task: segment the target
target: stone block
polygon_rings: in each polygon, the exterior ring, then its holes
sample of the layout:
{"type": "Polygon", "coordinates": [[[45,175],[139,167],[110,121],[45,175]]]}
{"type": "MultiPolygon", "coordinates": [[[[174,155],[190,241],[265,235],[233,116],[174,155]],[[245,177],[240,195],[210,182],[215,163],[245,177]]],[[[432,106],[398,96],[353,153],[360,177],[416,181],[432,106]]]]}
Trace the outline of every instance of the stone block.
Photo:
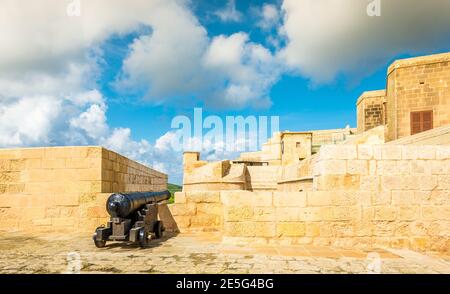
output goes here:
{"type": "Polygon", "coordinates": [[[402,159],[402,146],[392,145],[384,145],[381,147],[382,155],[382,159],[385,160],[398,160],[402,159]]]}
{"type": "Polygon", "coordinates": [[[376,160],[381,160],[382,158],[382,146],[384,145],[373,145],[373,158],[376,160]]]}
{"type": "Polygon", "coordinates": [[[402,159],[407,160],[414,160],[418,158],[418,146],[412,145],[406,145],[402,146],[402,159]]]}
{"type": "Polygon", "coordinates": [[[448,145],[442,145],[440,146],[436,146],[436,159],[439,160],[446,160],[450,159],[450,146],[448,145]]]}
{"type": "Polygon", "coordinates": [[[310,237],[318,237],[322,234],[320,234],[321,230],[321,224],[316,222],[307,222],[309,223],[305,223],[305,236],[310,237]]]}
{"type": "Polygon", "coordinates": [[[36,219],[32,220],[32,224],[35,226],[50,226],[52,225],[52,221],[51,218],[45,218],[43,219],[36,219]]]}
{"type": "Polygon", "coordinates": [[[276,232],[278,237],[301,237],[305,236],[305,224],[300,222],[284,222],[282,223],[277,223],[276,228],[276,232]]]}
{"type": "Polygon", "coordinates": [[[450,190],[450,175],[439,175],[437,179],[438,183],[437,188],[443,190],[450,190]]]}
{"type": "Polygon", "coordinates": [[[275,211],[276,211],[276,221],[280,222],[289,221],[298,221],[299,219],[299,208],[295,207],[277,207],[275,211]]]}
{"type": "Polygon", "coordinates": [[[224,208],[223,208],[222,204],[218,203],[197,203],[197,214],[207,214],[218,215],[223,216],[224,212],[224,208]]]}
{"type": "Polygon", "coordinates": [[[359,202],[358,193],[355,191],[349,191],[351,192],[345,191],[337,191],[331,193],[331,205],[338,206],[348,206],[355,205],[359,202]]]}
{"type": "Polygon", "coordinates": [[[79,201],[80,195],[76,193],[72,193],[74,194],[62,194],[56,195],[55,200],[55,204],[59,206],[77,206],[79,205],[79,201]]]}
{"type": "Polygon", "coordinates": [[[397,213],[396,208],[387,206],[379,206],[375,207],[375,214],[374,218],[375,220],[388,221],[392,221],[396,219],[396,217],[397,213]]]}
{"type": "Polygon", "coordinates": [[[237,237],[255,237],[255,223],[253,222],[225,222],[224,225],[224,236],[237,237]]]}
{"type": "Polygon", "coordinates": [[[107,217],[109,216],[105,208],[105,206],[93,206],[87,208],[87,216],[90,218],[96,218],[107,217]]]}
{"type": "Polygon", "coordinates": [[[415,160],[411,162],[411,173],[416,174],[431,174],[431,170],[429,164],[428,166],[428,161],[424,160],[415,160]]]}
{"type": "Polygon", "coordinates": [[[319,174],[345,174],[346,172],[346,160],[325,160],[317,163],[318,166],[320,171],[319,174]]]}
{"type": "Polygon", "coordinates": [[[279,207],[289,206],[296,207],[306,207],[307,192],[274,192],[273,195],[273,202],[274,206],[279,207]]]}
{"type": "Polygon", "coordinates": [[[192,217],[191,218],[191,227],[205,228],[209,228],[214,227],[214,228],[219,227],[222,225],[222,215],[204,214],[198,214],[192,217]]]}
{"type": "Polygon", "coordinates": [[[419,219],[420,217],[420,208],[417,206],[400,206],[398,209],[398,213],[397,218],[398,220],[403,221],[419,219]]]}
{"type": "Polygon", "coordinates": [[[359,220],[361,217],[361,211],[359,207],[353,206],[337,206],[332,208],[333,219],[335,220],[342,221],[359,220]]]}
{"type": "Polygon", "coordinates": [[[347,163],[347,173],[350,174],[360,175],[364,175],[368,174],[369,170],[369,164],[367,160],[348,160],[347,163]]]}
{"type": "Polygon", "coordinates": [[[316,191],[312,192],[308,192],[307,197],[307,205],[310,206],[326,206],[331,205],[331,195],[336,192],[328,191],[316,191]]]}
{"type": "Polygon", "coordinates": [[[337,221],[339,222],[335,222],[331,223],[331,227],[332,235],[337,238],[348,237],[354,237],[354,233],[352,223],[344,221],[337,221]]]}
{"type": "Polygon", "coordinates": [[[273,205],[273,192],[269,191],[256,191],[252,193],[253,200],[253,206],[269,206],[269,207],[273,205]]]}
{"type": "Polygon", "coordinates": [[[276,218],[275,207],[254,207],[253,212],[253,219],[258,222],[265,221],[263,222],[274,221],[276,218]]]}
{"type": "Polygon", "coordinates": [[[376,191],[380,189],[380,183],[379,176],[373,175],[365,175],[360,177],[360,186],[361,190],[370,191],[376,191]]]}
{"type": "Polygon", "coordinates": [[[220,194],[220,198],[222,202],[225,206],[239,206],[243,205],[250,206],[256,205],[252,196],[252,192],[248,191],[221,191],[220,194]]]}
{"type": "Polygon", "coordinates": [[[314,185],[318,191],[341,190],[359,190],[360,186],[360,175],[324,175],[318,177],[314,179],[314,185]]]}
{"type": "Polygon", "coordinates": [[[184,204],[175,204],[172,206],[171,207],[171,211],[174,216],[192,216],[196,214],[196,204],[194,203],[188,203],[184,204]]]}
{"type": "Polygon", "coordinates": [[[358,155],[358,159],[368,160],[373,158],[373,146],[371,145],[358,145],[357,147],[358,155]]]}
{"type": "Polygon", "coordinates": [[[219,203],[220,201],[220,192],[218,191],[189,191],[191,192],[186,192],[186,198],[187,202],[200,203],[219,203]]]}
{"type": "Polygon", "coordinates": [[[380,160],[382,161],[377,161],[377,174],[380,175],[395,175],[399,174],[399,172],[397,168],[397,164],[395,160],[380,160]]]}
{"type": "Polygon", "coordinates": [[[426,237],[413,237],[411,240],[411,249],[419,251],[424,251],[428,249],[430,245],[429,243],[429,239],[426,237]]]}
{"type": "Polygon", "coordinates": [[[328,220],[332,218],[332,212],[331,207],[307,207],[305,208],[299,208],[298,215],[299,215],[299,219],[300,221],[309,222],[328,220]]]}
{"type": "Polygon", "coordinates": [[[230,222],[239,222],[248,221],[252,220],[254,214],[252,206],[226,206],[224,209],[224,220],[230,222]]]}
{"type": "Polygon", "coordinates": [[[28,171],[28,169],[41,169],[42,167],[42,159],[38,158],[30,158],[32,159],[28,159],[27,158],[25,167],[28,171]]]}
{"type": "Polygon", "coordinates": [[[415,204],[415,200],[414,191],[410,190],[409,191],[399,190],[395,190],[393,191],[392,192],[392,204],[396,206],[407,206],[415,204]]]}
{"type": "Polygon", "coordinates": [[[257,222],[254,227],[255,231],[255,236],[258,237],[275,237],[277,232],[275,222],[257,222]]]}
{"type": "Polygon", "coordinates": [[[429,221],[442,220],[449,220],[450,212],[450,206],[436,206],[428,205],[426,206],[422,206],[421,209],[422,219],[425,220],[429,221]]]}
{"type": "Polygon", "coordinates": [[[368,174],[371,175],[377,175],[377,161],[375,160],[370,160],[369,162],[368,169],[369,167],[368,174]]]}
{"type": "Polygon", "coordinates": [[[432,175],[439,175],[450,174],[450,160],[429,160],[428,162],[428,166],[429,170],[432,175]]]}
{"type": "Polygon", "coordinates": [[[335,145],[324,145],[322,146],[321,146],[318,157],[320,161],[321,160],[336,159],[339,155],[339,150],[337,146],[335,145]]]}
{"type": "Polygon", "coordinates": [[[396,166],[398,175],[399,174],[406,175],[411,173],[411,161],[407,160],[399,160],[401,161],[396,161],[396,166]]]}
{"type": "Polygon", "coordinates": [[[27,159],[41,159],[45,157],[45,149],[43,148],[26,148],[20,150],[20,158],[27,159]]]}
{"type": "Polygon", "coordinates": [[[434,160],[436,157],[436,146],[419,146],[417,150],[417,155],[418,155],[417,159],[432,160],[434,160]]]}

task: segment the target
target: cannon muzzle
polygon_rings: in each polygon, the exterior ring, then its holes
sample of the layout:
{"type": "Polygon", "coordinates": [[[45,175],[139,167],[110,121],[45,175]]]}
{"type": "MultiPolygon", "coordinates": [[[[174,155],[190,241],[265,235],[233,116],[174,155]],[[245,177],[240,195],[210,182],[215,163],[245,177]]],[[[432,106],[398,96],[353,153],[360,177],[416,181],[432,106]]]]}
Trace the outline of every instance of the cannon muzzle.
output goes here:
{"type": "Polygon", "coordinates": [[[147,204],[156,203],[166,200],[170,198],[170,191],[162,191],[160,192],[146,192],[124,193],[119,193],[113,194],[109,197],[107,201],[106,206],[107,211],[111,217],[125,218],[134,212],[142,207],[147,204]]]}

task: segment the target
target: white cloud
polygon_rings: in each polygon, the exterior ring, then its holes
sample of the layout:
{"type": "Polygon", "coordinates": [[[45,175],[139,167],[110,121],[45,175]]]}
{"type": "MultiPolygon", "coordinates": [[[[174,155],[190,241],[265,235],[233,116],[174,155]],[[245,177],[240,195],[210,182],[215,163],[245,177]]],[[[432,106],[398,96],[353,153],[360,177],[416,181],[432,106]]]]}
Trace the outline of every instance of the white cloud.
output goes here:
{"type": "Polygon", "coordinates": [[[49,135],[52,125],[52,121],[56,118],[60,111],[61,103],[53,97],[49,96],[35,96],[33,97],[24,97],[18,100],[12,99],[2,100],[0,106],[0,146],[11,147],[9,146],[30,145],[41,143],[45,144],[49,142],[49,135]]]}
{"type": "Polygon", "coordinates": [[[204,102],[206,106],[242,108],[248,106],[257,107],[266,107],[271,104],[269,94],[271,86],[276,82],[280,75],[280,66],[271,52],[263,46],[250,42],[247,34],[242,32],[227,36],[221,35],[209,40],[204,29],[195,22],[188,22],[179,26],[170,34],[160,34],[158,28],[161,24],[155,25],[153,35],[139,37],[131,46],[130,54],[124,62],[124,77],[117,83],[126,89],[143,87],[148,90],[148,99],[159,103],[168,99],[176,100],[181,97],[190,97],[194,96],[204,102]]]}
{"type": "Polygon", "coordinates": [[[224,8],[221,9],[215,12],[215,14],[221,21],[226,22],[237,22],[241,21],[242,17],[242,13],[237,10],[235,0],[228,0],[228,1],[224,8]]]}
{"type": "Polygon", "coordinates": [[[282,30],[286,35],[288,43],[280,55],[291,68],[305,76],[310,77],[317,83],[328,82],[334,79],[337,74],[343,73],[369,74],[374,70],[385,65],[393,56],[406,53],[427,53],[440,49],[439,44],[446,40],[450,31],[450,1],[432,0],[428,1],[412,0],[381,1],[381,17],[369,17],[366,12],[369,1],[353,0],[329,0],[325,1],[305,0],[284,0],[282,7],[285,15],[282,30]]]}
{"type": "Polygon", "coordinates": [[[261,8],[260,12],[258,13],[260,18],[256,25],[264,30],[269,30],[275,27],[279,24],[280,18],[280,14],[279,10],[277,6],[273,4],[269,4],[265,3],[261,8]]]}
{"type": "Polygon", "coordinates": [[[100,106],[96,104],[92,104],[86,111],[82,113],[77,117],[70,120],[70,124],[72,127],[80,129],[85,131],[88,136],[93,139],[96,139],[104,137],[108,130],[108,125],[107,127],[106,119],[105,110],[100,106]]]}

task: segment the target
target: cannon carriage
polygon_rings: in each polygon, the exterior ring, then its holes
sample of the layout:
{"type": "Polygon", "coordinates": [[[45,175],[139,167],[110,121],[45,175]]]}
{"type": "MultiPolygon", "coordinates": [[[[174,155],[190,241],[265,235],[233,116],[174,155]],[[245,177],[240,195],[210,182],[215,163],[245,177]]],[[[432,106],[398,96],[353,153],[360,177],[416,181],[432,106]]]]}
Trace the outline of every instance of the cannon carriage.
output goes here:
{"type": "Polygon", "coordinates": [[[162,221],[158,219],[158,206],[164,201],[170,198],[170,191],[162,191],[160,192],[151,192],[121,193],[112,194],[108,199],[106,204],[106,208],[110,218],[106,225],[97,228],[93,236],[94,243],[96,247],[101,248],[105,246],[107,241],[127,241],[137,243],[142,247],[148,246],[149,241],[149,237],[153,237],[157,239],[161,238],[165,229],[162,221]]]}

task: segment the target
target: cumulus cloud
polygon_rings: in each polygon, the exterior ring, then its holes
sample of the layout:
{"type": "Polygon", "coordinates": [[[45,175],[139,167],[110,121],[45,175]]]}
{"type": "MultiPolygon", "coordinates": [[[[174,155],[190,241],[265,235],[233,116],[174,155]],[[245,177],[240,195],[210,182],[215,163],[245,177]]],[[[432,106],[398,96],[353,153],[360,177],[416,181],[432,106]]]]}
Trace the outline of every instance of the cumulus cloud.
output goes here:
{"type": "Polygon", "coordinates": [[[432,0],[428,1],[414,0],[381,1],[381,16],[369,17],[367,13],[367,5],[373,1],[350,0],[328,0],[324,1],[304,0],[284,0],[282,6],[284,13],[284,21],[282,29],[287,39],[287,46],[280,53],[286,64],[294,70],[318,83],[328,82],[332,80],[340,73],[368,73],[384,65],[394,56],[405,53],[416,54],[439,50],[439,44],[448,37],[450,30],[450,1],[432,0]]]}
{"type": "Polygon", "coordinates": [[[24,97],[18,100],[12,99],[2,100],[0,106],[0,146],[7,147],[21,145],[32,145],[38,143],[48,143],[52,122],[60,112],[60,101],[50,96],[36,96],[32,97],[24,97]]]}
{"type": "Polygon", "coordinates": [[[258,13],[260,20],[256,23],[258,27],[259,27],[264,30],[270,30],[274,28],[279,24],[280,18],[280,12],[277,6],[273,4],[267,4],[267,3],[263,5],[258,13]]]}
{"type": "Polygon", "coordinates": [[[277,81],[281,72],[280,64],[270,51],[261,45],[251,42],[246,33],[236,33],[229,36],[221,35],[209,40],[204,31],[196,24],[191,23],[192,27],[184,25],[180,33],[180,39],[189,36],[182,46],[179,42],[179,39],[171,37],[163,43],[156,31],[150,36],[141,37],[132,44],[130,55],[124,62],[125,77],[118,84],[136,87],[144,85],[148,92],[148,99],[160,103],[161,97],[175,99],[181,97],[190,97],[195,96],[204,102],[206,106],[243,108],[249,105],[262,108],[271,105],[269,94],[271,86],[277,81]]]}
{"type": "Polygon", "coordinates": [[[215,12],[215,14],[221,21],[226,22],[237,22],[241,21],[242,17],[242,12],[238,11],[236,7],[235,0],[228,0],[228,1],[224,8],[221,9],[215,12]]]}

